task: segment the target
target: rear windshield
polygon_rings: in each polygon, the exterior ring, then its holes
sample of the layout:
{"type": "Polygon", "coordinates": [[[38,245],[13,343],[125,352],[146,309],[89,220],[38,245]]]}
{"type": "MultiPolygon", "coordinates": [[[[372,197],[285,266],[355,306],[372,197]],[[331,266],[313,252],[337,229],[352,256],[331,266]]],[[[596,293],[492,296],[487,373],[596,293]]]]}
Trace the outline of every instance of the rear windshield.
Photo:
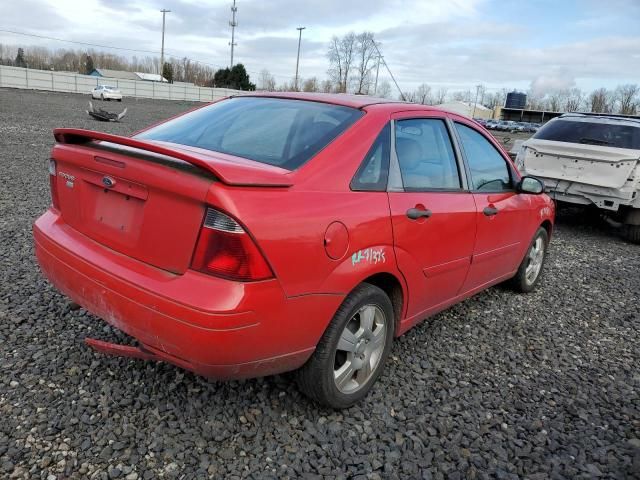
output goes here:
{"type": "Polygon", "coordinates": [[[537,131],[538,132],[532,137],[537,139],[573,143],[577,143],[631,149],[640,149],[640,128],[626,125],[621,125],[570,120],[559,119],[551,121],[537,131]]]}
{"type": "Polygon", "coordinates": [[[250,97],[238,97],[219,102],[184,115],[141,133],[135,138],[163,141],[196,147],[242,157],[291,170],[298,168],[310,159],[363,115],[362,111],[352,108],[300,100],[250,97]]]}

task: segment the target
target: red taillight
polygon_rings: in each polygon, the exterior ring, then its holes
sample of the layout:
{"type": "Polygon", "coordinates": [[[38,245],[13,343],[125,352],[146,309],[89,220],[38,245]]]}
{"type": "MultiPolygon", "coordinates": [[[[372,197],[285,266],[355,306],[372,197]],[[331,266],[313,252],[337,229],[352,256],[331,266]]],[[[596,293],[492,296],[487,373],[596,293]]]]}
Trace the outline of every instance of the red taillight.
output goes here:
{"type": "Polygon", "coordinates": [[[253,281],[262,280],[273,277],[272,271],[258,248],[248,233],[232,218],[227,215],[208,207],[196,247],[192,263],[192,268],[201,272],[240,281],[253,281]]]}
{"type": "Polygon", "coordinates": [[[50,190],[51,194],[52,204],[55,209],[59,210],[59,202],[57,184],[57,173],[56,164],[55,160],[51,159],[49,161],[49,170],[50,190]]]}

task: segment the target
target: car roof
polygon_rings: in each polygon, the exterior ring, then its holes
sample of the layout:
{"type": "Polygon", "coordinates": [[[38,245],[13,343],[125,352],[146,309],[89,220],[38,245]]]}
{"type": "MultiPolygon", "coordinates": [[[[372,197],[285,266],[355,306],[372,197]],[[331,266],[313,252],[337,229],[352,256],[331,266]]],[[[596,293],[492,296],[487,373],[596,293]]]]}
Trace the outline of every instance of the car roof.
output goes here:
{"type": "Polygon", "coordinates": [[[427,105],[370,96],[367,95],[324,93],[290,92],[252,92],[231,96],[236,98],[242,96],[269,98],[278,98],[311,101],[343,106],[348,107],[366,110],[374,109],[377,111],[385,111],[389,113],[394,113],[406,111],[429,111],[446,113],[461,116],[455,112],[445,109],[427,105]]]}
{"type": "MultiPolygon", "coordinates": [[[[370,105],[387,104],[395,104],[405,107],[413,104],[396,100],[370,96],[368,95],[345,94],[339,93],[318,93],[296,92],[253,92],[241,94],[237,96],[244,96],[291,99],[319,102],[361,109],[370,105]]],[[[424,105],[419,105],[421,108],[430,108],[424,105]]]]}
{"type": "Polygon", "coordinates": [[[620,124],[620,123],[636,127],[640,127],[640,118],[611,114],[595,114],[573,113],[567,113],[555,118],[562,119],[569,119],[594,123],[609,124],[620,124]]]}

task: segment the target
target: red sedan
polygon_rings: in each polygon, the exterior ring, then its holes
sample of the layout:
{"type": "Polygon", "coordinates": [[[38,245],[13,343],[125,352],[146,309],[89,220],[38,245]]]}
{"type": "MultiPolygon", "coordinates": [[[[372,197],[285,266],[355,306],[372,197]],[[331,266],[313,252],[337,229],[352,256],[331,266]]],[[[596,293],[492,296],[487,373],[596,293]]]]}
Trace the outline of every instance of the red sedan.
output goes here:
{"type": "Polygon", "coordinates": [[[184,114],[129,137],[72,129],[56,129],[50,168],[52,207],[34,223],[37,258],[46,277],[71,299],[140,342],[134,347],[87,339],[87,343],[101,352],[169,362],[209,377],[224,379],[262,376],[297,369],[299,387],[314,400],[336,408],[348,407],[366,395],[380,374],[394,339],[427,317],[506,279],[522,292],[531,291],[539,281],[554,220],[554,207],[537,178],[521,177],[503,149],[482,127],[467,118],[429,107],[358,96],[311,94],[258,94],[227,99],[184,114]]]}

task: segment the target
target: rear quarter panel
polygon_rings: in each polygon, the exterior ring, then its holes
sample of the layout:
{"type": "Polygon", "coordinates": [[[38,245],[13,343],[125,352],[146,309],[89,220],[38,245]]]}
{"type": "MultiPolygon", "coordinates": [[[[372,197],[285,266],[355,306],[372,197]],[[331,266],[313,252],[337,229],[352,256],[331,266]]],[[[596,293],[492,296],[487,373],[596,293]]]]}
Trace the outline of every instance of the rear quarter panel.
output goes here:
{"type": "Polygon", "coordinates": [[[397,273],[393,254],[391,225],[386,192],[325,192],[279,189],[244,189],[241,196],[218,184],[215,198],[210,199],[212,204],[226,210],[245,225],[266,257],[287,296],[321,293],[346,294],[363,279],[375,273],[384,272],[397,273]],[[338,258],[330,258],[325,247],[325,233],[332,222],[341,222],[346,228],[349,237],[338,258]]]}

